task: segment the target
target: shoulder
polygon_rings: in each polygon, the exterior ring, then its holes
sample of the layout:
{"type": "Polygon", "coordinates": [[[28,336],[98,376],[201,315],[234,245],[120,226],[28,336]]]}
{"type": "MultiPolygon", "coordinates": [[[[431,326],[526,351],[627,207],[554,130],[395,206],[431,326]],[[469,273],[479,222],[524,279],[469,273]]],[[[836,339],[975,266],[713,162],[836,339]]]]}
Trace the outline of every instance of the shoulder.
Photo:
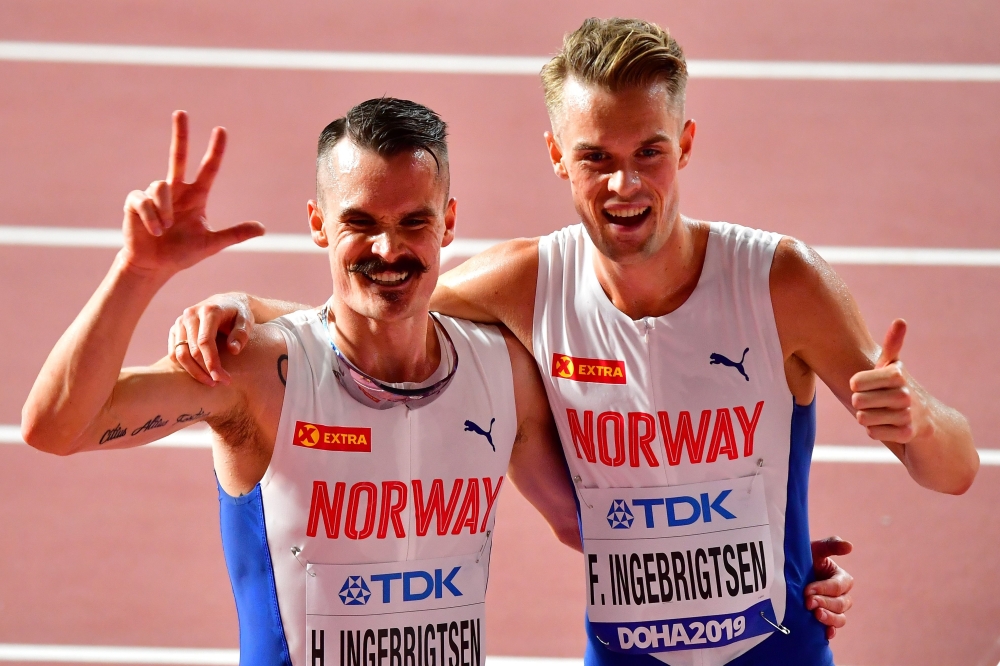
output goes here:
{"type": "Polygon", "coordinates": [[[448,272],[442,278],[442,283],[447,283],[447,277],[456,274],[462,274],[461,267],[475,267],[477,278],[488,278],[502,279],[511,277],[536,273],[538,265],[539,237],[511,239],[494,245],[470,259],[458,269],[448,272]]]}
{"type": "Polygon", "coordinates": [[[776,246],[770,270],[770,283],[772,298],[797,300],[810,298],[825,292],[839,282],[837,275],[825,260],[813,249],[799,240],[789,236],[782,236],[776,246]]]}
{"type": "Polygon", "coordinates": [[[279,364],[287,360],[288,346],[281,324],[268,323],[252,328],[248,343],[240,353],[235,355],[226,350],[221,355],[224,367],[229,371],[237,388],[247,395],[252,397],[257,391],[270,389],[283,391],[283,369],[279,372],[279,364]]]}

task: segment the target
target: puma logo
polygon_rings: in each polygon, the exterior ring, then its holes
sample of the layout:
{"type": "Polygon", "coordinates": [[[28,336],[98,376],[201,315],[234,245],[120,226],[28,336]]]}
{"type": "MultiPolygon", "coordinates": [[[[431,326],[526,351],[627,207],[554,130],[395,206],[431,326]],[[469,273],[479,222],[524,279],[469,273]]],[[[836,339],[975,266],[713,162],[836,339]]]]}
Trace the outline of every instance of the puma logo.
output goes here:
{"type": "Polygon", "coordinates": [[[740,361],[736,362],[719,353],[712,353],[710,356],[710,365],[719,364],[735,368],[748,382],[749,378],[744,369],[743,363],[750,348],[746,348],[740,361]]]}
{"type": "Polygon", "coordinates": [[[464,424],[464,431],[470,431],[485,437],[495,453],[495,447],[491,435],[493,425],[496,418],[492,418],[490,422],[489,431],[485,431],[479,426],[471,420],[466,420],[464,424]]]}

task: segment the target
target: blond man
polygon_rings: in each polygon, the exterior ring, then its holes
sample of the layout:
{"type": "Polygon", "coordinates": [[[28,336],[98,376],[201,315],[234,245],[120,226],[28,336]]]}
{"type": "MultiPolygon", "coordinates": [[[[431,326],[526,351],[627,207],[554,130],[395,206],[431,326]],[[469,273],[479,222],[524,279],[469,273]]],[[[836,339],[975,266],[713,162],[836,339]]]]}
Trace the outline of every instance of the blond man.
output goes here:
{"type": "MultiPolygon", "coordinates": [[[[680,214],[679,173],[691,159],[696,127],[683,113],[687,71],[682,49],[666,31],[644,20],[587,20],[541,72],[552,129],[545,138],[555,175],[568,181],[581,222],[542,238],[510,240],[442,276],[431,304],[435,310],[477,321],[504,323],[534,357],[542,374],[577,493],[584,542],[589,664],[645,663],[714,664],[833,663],[823,623],[840,623],[850,599],[817,599],[808,533],[807,486],[815,429],[815,384],[820,377],[871,436],[896,453],[916,482],[935,491],[960,494],[972,484],[979,462],[965,418],[927,393],[899,363],[906,323],[894,321],[881,348],[873,340],[845,284],[812,250],[790,237],[729,224],[697,221],[680,214]]],[[[220,298],[192,310],[175,325],[172,341],[192,341],[193,357],[180,345],[184,366],[207,382],[225,380],[212,348],[220,323],[237,346],[248,325],[294,309],[284,303],[220,298]]]]}

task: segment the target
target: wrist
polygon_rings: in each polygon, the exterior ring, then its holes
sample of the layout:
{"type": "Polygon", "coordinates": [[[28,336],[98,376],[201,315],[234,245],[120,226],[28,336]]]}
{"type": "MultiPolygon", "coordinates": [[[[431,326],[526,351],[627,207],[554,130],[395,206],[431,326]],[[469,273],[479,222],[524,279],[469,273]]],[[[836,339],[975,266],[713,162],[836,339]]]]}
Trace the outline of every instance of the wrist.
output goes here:
{"type": "Polygon", "coordinates": [[[171,268],[146,266],[136,262],[129,256],[125,249],[121,249],[118,253],[112,267],[112,271],[120,281],[138,286],[142,285],[157,290],[165,284],[177,271],[171,268]]]}

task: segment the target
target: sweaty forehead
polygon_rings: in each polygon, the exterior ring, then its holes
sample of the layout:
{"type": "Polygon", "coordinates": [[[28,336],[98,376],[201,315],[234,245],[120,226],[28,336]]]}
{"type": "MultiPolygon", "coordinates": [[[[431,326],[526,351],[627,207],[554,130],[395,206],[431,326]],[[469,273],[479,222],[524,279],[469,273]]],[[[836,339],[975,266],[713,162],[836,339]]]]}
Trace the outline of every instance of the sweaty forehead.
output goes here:
{"type": "Polygon", "coordinates": [[[320,179],[321,186],[325,188],[329,203],[345,208],[376,208],[388,216],[394,208],[420,207],[432,204],[440,205],[441,192],[443,185],[435,159],[428,151],[421,149],[406,151],[387,157],[357,146],[350,141],[342,140],[332,149],[320,179]]]}
{"type": "Polygon", "coordinates": [[[675,133],[683,121],[683,110],[677,108],[665,82],[655,81],[647,85],[631,87],[618,91],[611,91],[603,87],[587,84],[571,77],[564,83],[562,111],[558,120],[559,132],[564,138],[574,142],[584,134],[587,140],[606,140],[625,134],[651,134],[657,132],[675,133]]]}

